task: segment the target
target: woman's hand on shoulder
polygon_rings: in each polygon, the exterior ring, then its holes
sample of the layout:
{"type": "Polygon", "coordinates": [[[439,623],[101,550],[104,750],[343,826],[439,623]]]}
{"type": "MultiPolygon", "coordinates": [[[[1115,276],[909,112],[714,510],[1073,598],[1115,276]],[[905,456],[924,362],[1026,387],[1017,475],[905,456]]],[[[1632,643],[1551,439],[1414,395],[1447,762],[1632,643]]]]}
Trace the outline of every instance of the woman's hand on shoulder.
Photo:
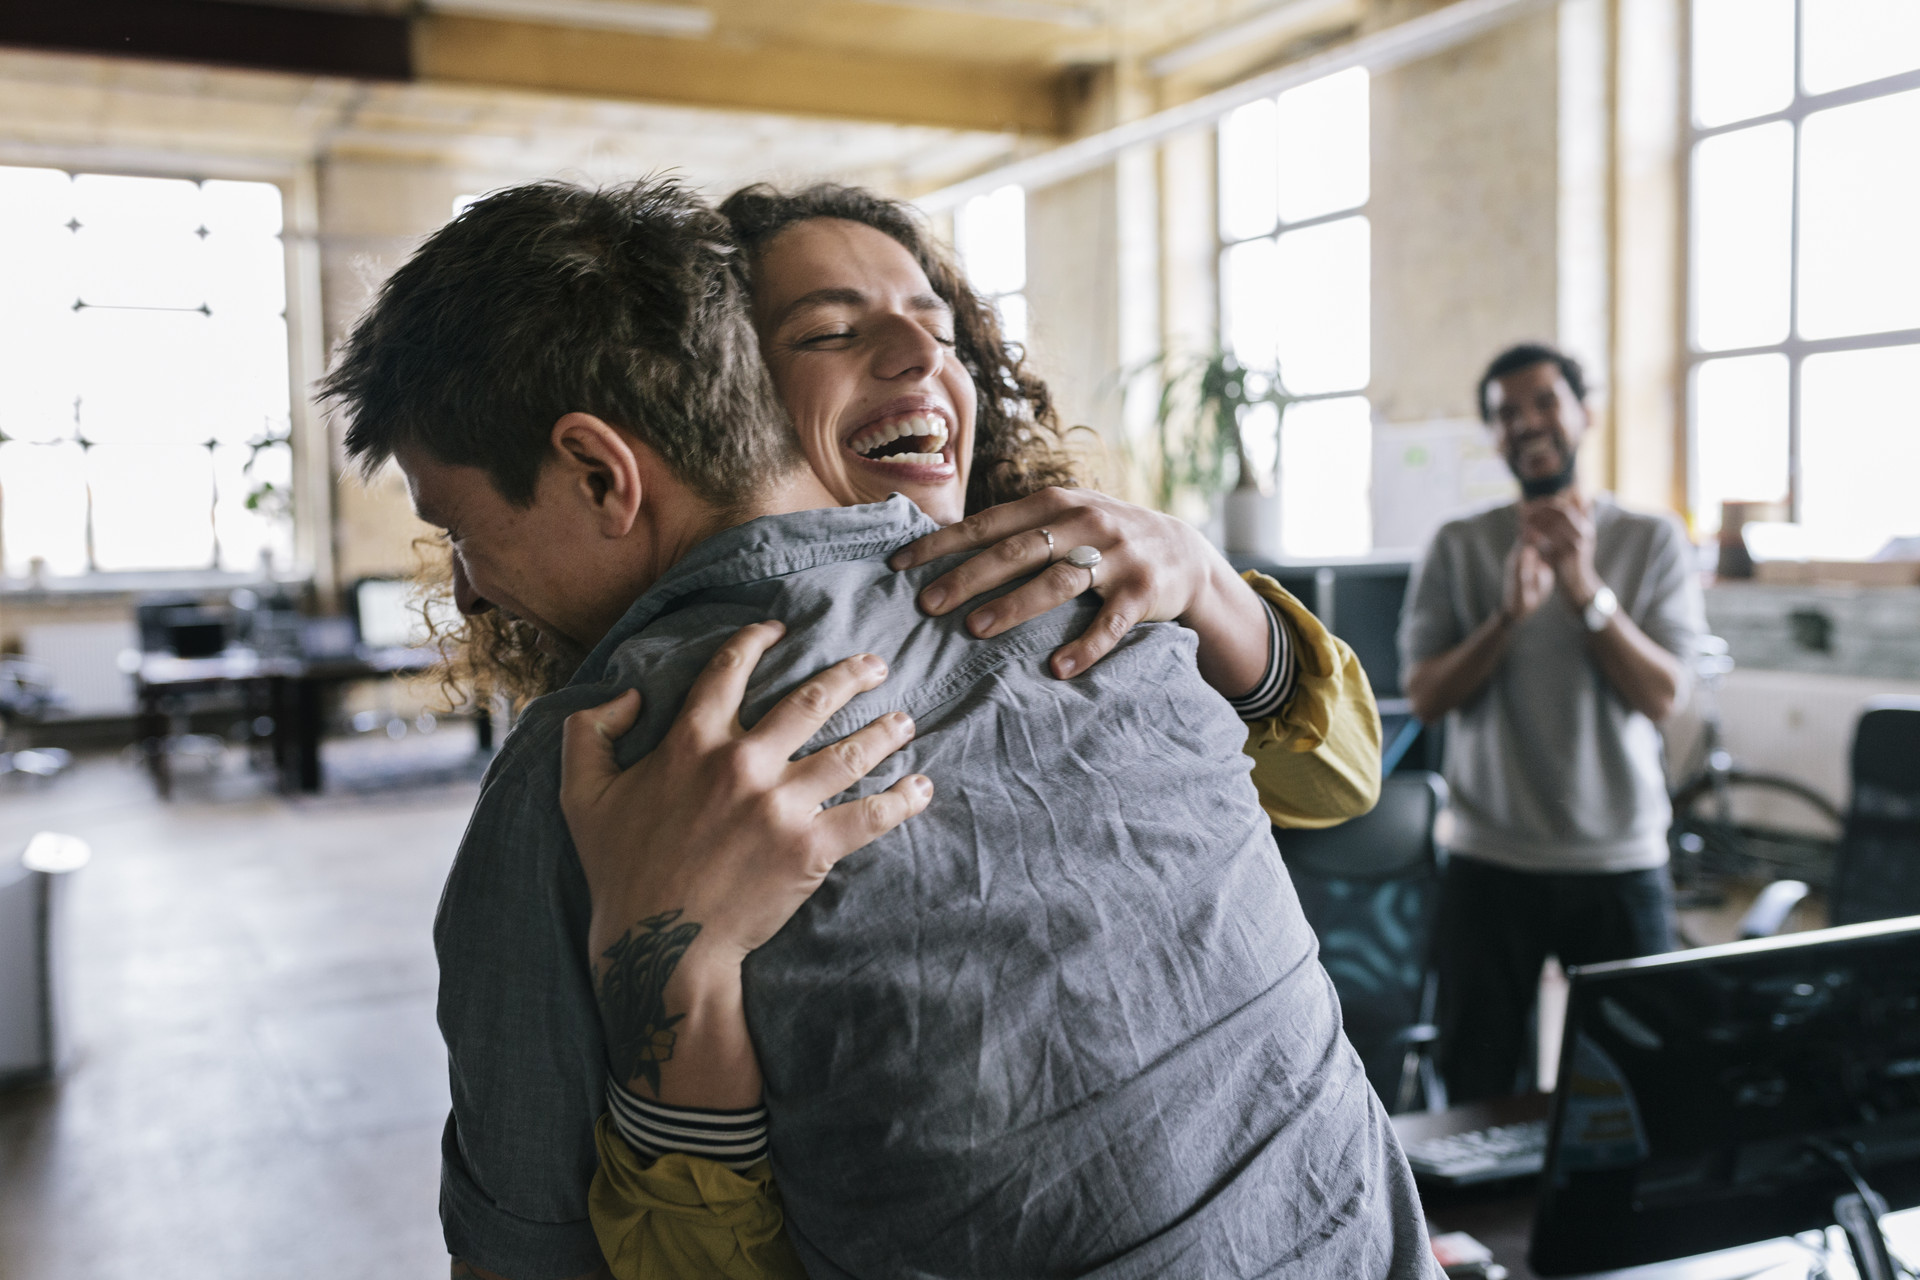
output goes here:
{"type": "Polygon", "coordinates": [[[568,718],[563,745],[562,807],[592,894],[591,954],[596,957],[636,921],[670,911],[699,924],[699,949],[722,965],[735,965],[779,930],[839,861],[923,810],[933,790],[928,778],[910,774],[878,794],[823,809],[826,802],[864,777],[913,737],[911,718],[895,712],[800,760],[790,758],[849,700],[886,680],[886,665],[873,655],[855,655],[819,673],[785,696],[751,731],[740,727],[739,711],[752,669],[785,630],[778,622],[746,626],[721,646],[693,686],[676,721],[653,751],[622,771],[615,762],[614,744],[636,721],[641,697],[634,691],[568,718]]]}
{"type": "Polygon", "coordinates": [[[1136,624],[1152,621],[1183,621],[1200,633],[1203,673],[1220,688],[1209,669],[1209,649],[1223,642],[1254,655],[1254,667],[1241,684],[1237,662],[1222,691],[1234,696],[1258,681],[1267,643],[1264,607],[1205,538],[1187,522],[1086,489],[1049,488],[1024,498],[992,507],[905,546],[889,560],[893,569],[906,569],[959,551],[983,551],[929,583],[919,600],[929,614],[945,614],[1014,579],[1043,570],[1032,581],[968,614],[968,628],[978,637],[994,636],[1067,602],[1089,589],[1089,570],[1064,562],[1069,550],[1090,545],[1101,553],[1090,583],[1104,604],[1087,632],[1053,652],[1050,668],[1064,679],[1101,661],[1136,624]]]}

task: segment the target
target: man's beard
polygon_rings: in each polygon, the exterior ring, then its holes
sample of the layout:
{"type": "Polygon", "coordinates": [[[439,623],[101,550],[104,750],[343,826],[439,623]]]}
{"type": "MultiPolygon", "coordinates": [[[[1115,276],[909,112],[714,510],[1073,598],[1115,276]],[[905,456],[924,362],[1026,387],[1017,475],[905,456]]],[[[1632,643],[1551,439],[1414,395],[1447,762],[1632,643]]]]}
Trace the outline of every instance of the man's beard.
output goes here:
{"type": "Polygon", "coordinates": [[[1555,496],[1570,487],[1575,479],[1577,463],[1577,451],[1564,448],[1560,452],[1564,463],[1557,471],[1546,475],[1530,478],[1521,474],[1514,451],[1509,451],[1506,460],[1519,485],[1524,499],[1533,500],[1555,496]]]}

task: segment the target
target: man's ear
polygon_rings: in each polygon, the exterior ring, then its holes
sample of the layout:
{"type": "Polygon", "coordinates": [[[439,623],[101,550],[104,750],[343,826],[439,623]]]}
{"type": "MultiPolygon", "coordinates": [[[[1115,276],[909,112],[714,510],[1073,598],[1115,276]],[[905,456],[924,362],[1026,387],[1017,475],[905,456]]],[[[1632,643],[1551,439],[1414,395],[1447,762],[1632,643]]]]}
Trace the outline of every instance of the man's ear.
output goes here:
{"type": "Polygon", "coordinates": [[[603,419],[581,412],[571,412],[561,417],[552,428],[551,442],[558,454],[558,465],[566,468],[569,491],[595,510],[603,535],[619,539],[631,531],[639,515],[645,488],[635,442],[603,419]]]}

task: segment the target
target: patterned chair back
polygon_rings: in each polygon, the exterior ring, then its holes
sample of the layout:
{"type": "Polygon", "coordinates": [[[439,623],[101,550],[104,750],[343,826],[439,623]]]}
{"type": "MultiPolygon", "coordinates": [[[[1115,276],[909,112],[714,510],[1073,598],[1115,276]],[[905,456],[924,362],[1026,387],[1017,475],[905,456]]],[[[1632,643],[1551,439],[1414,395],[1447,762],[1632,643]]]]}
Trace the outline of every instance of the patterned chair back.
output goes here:
{"type": "Polygon", "coordinates": [[[1363,1060],[1370,1081],[1390,1112],[1409,1102],[1409,1051],[1421,1042],[1416,1030],[1432,1023],[1434,993],[1432,943],[1444,852],[1435,841],[1434,824],[1446,801],[1446,785],[1436,773],[1403,770],[1384,779],[1380,800],[1370,813],[1328,830],[1276,830],[1275,834],[1306,917],[1319,939],[1320,957],[1339,994],[1346,1033],[1363,1060]]]}

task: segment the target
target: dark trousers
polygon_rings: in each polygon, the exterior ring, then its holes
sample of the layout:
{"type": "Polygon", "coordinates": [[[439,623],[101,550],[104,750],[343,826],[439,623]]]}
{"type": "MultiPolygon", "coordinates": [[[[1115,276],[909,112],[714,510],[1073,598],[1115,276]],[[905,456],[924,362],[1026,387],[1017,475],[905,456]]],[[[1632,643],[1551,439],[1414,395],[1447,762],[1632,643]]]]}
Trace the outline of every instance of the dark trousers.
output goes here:
{"type": "Polygon", "coordinates": [[[1666,868],[1616,873],[1540,873],[1516,871],[1457,855],[1447,864],[1441,890],[1436,942],[1439,977],[1439,1063],[1451,1105],[1511,1095],[1532,1085],[1535,1048],[1533,1013],[1542,967],[1550,954],[1567,967],[1672,951],[1672,888],[1666,868]]]}

